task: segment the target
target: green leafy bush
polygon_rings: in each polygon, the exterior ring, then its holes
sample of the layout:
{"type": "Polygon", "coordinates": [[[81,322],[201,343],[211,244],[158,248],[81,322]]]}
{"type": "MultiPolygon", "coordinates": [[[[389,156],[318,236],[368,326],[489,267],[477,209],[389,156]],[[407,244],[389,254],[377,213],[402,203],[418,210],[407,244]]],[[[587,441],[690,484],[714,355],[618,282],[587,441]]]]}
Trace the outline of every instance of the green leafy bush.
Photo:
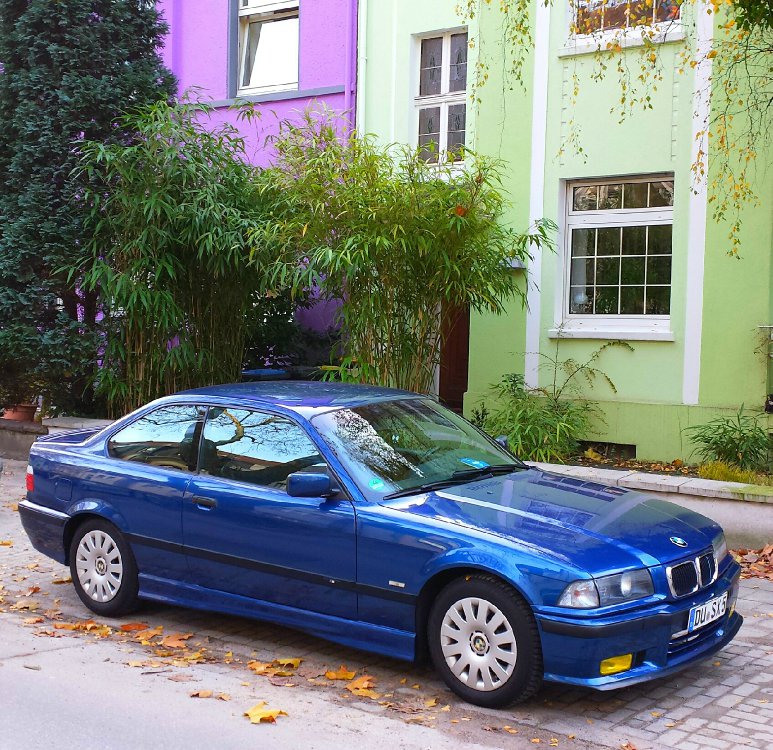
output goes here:
{"type": "Polygon", "coordinates": [[[579,440],[593,430],[591,426],[602,418],[595,403],[582,396],[580,385],[582,381],[591,389],[599,376],[616,393],[615,385],[606,373],[596,367],[596,362],[606,349],[617,347],[633,351],[628,342],[610,341],[597,348],[584,362],[572,358],[560,359],[560,336],[552,353],[541,352],[542,368],[548,370],[547,386],[527,388],[521,374],[507,374],[493,389],[497,403],[491,410],[485,403],[472,410],[472,420],[492,436],[507,435],[511,450],[522,459],[543,462],[563,462],[579,452],[579,440]]]}
{"type": "Polygon", "coordinates": [[[773,477],[765,475],[749,470],[741,469],[737,466],[723,461],[712,461],[701,465],[698,469],[698,473],[701,478],[713,480],[733,482],[739,482],[744,484],[769,485],[773,484],[773,477]]]}
{"type": "Polygon", "coordinates": [[[496,407],[491,412],[484,406],[483,427],[491,436],[506,435],[511,450],[522,459],[543,462],[563,462],[578,450],[578,438],[589,430],[596,407],[590,402],[582,400],[562,400],[554,397],[544,390],[531,390],[525,387],[522,374],[509,374],[493,389],[498,398],[496,407]]]}
{"type": "Polygon", "coordinates": [[[104,303],[107,336],[99,387],[106,396],[112,413],[123,413],[155,398],[177,390],[239,379],[254,295],[268,292],[261,268],[249,262],[247,233],[261,212],[261,202],[253,181],[254,168],[246,162],[243,140],[231,125],[212,126],[206,119],[212,108],[185,100],[173,106],[163,101],[137,110],[119,121],[126,130],[137,134],[131,142],[112,144],[90,141],[83,143],[79,174],[86,204],[91,208],[86,225],[91,233],[80,265],[69,270],[72,276],[82,275],[85,288],[99,291],[104,303]]]}
{"type": "Polygon", "coordinates": [[[756,415],[745,413],[743,404],[734,417],[719,417],[704,424],[687,428],[683,430],[696,445],[696,452],[703,461],[720,461],[737,466],[742,469],[763,470],[770,466],[770,437],[761,426],[756,415]]]}
{"type": "Polygon", "coordinates": [[[340,319],[344,354],[337,377],[394,386],[425,393],[431,391],[442,345],[442,311],[453,306],[469,306],[472,310],[501,313],[508,298],[525,296],[510,261],[527,259],[531,247],[550,246],[551,223],[538,222],[529,235],[510,228],[501,219],[507,205],[501,186],[501,163],[469,154],[465,167],[426,164],[420,149],[381,146],[370,136],[341,138],[340,125],[326,113],[309,112],[301,125],[285,123],[274,144],[278,155],[274,167],[263,171],[258,178],[264,199],[273,206],[259,229],[252,231],[253,259],[269,275],[273,288],[319,289],[323,299],[341,300],[340,319]]]}

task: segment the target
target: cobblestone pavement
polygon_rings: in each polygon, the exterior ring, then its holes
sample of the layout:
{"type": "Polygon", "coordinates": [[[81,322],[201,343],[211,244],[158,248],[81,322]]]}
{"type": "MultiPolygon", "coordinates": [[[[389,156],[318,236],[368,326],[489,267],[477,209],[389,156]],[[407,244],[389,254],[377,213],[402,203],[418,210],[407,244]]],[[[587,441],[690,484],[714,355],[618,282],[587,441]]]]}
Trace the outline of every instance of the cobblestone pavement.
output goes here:
{"type": "MultiPolygon", "coordinates": [[[[458,743],[513,748],[522,742],[540,740],[540,745],[576,748],[653,748],[676,748],[680,750],[752,748],[763,750],[773,747],[773,583],[758,579],[742,580],[738,609],[747,618],[735,641],[716,656],[673,677],[617,691],[604,693],[547,685],[530,703],[505,710],[478,709],[462,702],[450,693],[428,667],[419,667],[338,646],[301,633],[235,617],[205,613],[148,603],[132,619],[163,627],[165,632],[191,632],[221,667],[224,662],[254,678],[246,669],[248,659],[270,661],[278,656],[303,657],[300,690],[328,691],[331,710],[361,709],[364,724],[373,712],[405,722],[422,723],[442,734],[443,743],[453,737],[458,743]],[[393,695],[388,704],[358,699],[342,690],[340,685],[313,678],[342,664],[374,676],[379,692],[393,695]]],[[[0,615],[28,628],[52,628],[46,612],[60,611],[63,622],[83,621],[90,616],[77,597],[71,584],[58,586],[53,581],[68,577],[68,571],[32,549],[21,527],[15,504],[22,498],[25,463],[7,461],[0,482],[0,541],[12,541],[13,545],[0,547],[0,615]],[[10,607],[32,599],[39,605],[35,614],[44,618],[43,624],[30,623],[31,612],[10,607]],[[31,596],[23,595],[36,585],[41,588],[31,596]]],[[[57,636],[91,638],[90,634],[56,631],[57,636]]],[[[180,668],[194,671],[208,668],[206,663],[180,668]]],[[[103,620],[116,628],[121,621],[103,620]]],[[[117,641],[116,649],[126,649],[117,641]]]]}

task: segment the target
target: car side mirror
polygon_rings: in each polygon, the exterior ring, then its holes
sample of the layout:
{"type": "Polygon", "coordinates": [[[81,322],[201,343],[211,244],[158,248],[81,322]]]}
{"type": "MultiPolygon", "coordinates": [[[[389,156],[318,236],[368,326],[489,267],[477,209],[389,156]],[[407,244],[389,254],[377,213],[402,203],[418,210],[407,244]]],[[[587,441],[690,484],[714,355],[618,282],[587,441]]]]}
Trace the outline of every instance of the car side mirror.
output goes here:
{"type": "Polygon", "coordinates": [[[287,475],[287,494],[293,497],[329,497],[335,494],[338,490],[334,484],[329,474],[321,472],[317,473],[307,472],[297,472],[287,475]]]}
{"type": "Polygon", "coordinates": [[[495,438],[495,442],[503,448],[508,451],[510,451],[509,440],[506,435],[500,435],[495,438]]]}

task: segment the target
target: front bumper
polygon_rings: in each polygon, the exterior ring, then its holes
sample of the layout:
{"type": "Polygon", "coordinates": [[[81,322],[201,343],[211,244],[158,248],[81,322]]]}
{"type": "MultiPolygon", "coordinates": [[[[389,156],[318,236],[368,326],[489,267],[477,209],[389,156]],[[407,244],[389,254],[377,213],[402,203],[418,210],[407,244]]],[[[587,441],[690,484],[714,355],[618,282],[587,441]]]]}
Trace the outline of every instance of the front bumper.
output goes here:
{"type": "Polygon", "coordinates": [[[743,619],[733,608],[738,589],[740,567],[733,561],[714,584],[695,595],[675,601],[657,603],[646,610],[598,619],[536,614],[542,641],[545,680],[605,690],[613,689],[669,675],[713,654],[729,643],[740,629],[743,619]],[[729,591],[727,611],[721,618],[691,633],[686,633],[688,616],[691,608],[720,595],[729,591]],[[600,675],[600,662],[606,659],[628,653],[634,654],[631,669],[612,675],[600,675]]]}

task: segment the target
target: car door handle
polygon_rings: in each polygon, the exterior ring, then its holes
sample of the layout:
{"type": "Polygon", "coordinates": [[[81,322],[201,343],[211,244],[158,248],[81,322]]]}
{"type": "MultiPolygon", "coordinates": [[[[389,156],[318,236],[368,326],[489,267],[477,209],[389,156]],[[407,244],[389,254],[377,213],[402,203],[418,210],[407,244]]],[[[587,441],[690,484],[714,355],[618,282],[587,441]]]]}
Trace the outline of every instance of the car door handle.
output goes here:
{"type": "Polygon", "coordinates": [[[199,508],[208,510],[213,509],[217,507],[217,502],[215,499],[197,496],[194,496],[192,501],[199,508]]]}

